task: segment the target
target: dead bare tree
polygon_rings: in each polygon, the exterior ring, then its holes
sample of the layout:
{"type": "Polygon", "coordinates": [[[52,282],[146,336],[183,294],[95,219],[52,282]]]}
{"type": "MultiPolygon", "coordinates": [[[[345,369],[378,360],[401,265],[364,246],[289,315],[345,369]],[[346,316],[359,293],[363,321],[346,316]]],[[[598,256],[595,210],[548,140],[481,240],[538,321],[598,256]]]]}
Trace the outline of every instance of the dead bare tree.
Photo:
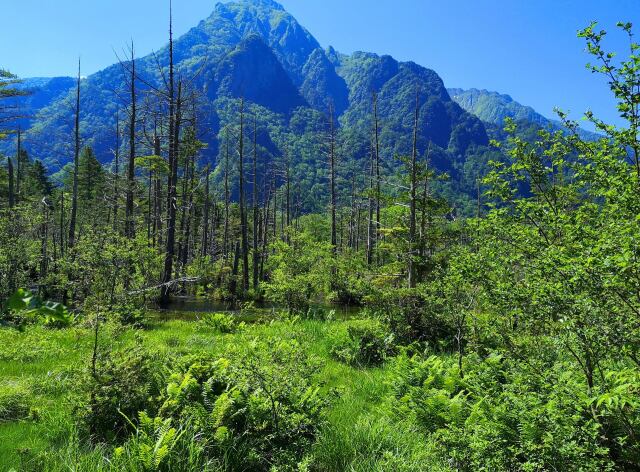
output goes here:
{"type": "Polygon", "coordinates": [[[244,98],[240,99],[240,119],[239,142],[238,148],[239,160],[239,197],[241,233],[243,273],[243,291],[247,291],[249,287],[249,269],[248,254],[249,250],[248,245],[248,233],[246,209],[245,183],[244,170],[244,98]]]}
{"type": "Polygon", "coordinates": [[[416,284],[415,251],[416,233],[416,205],[417,183],[417,166],[418,144],[418,131],[420,106],[419,101],[419,90],[416,88],[415,101],[415,110],[412,153],[410,164],[410,202],[409,243],[408,282],[409,288],[415,288],[416,284]]]}
{"type": "Polygon", "coordinates": [[[127,177],[126,205],[125,214],[125,234],[129,239],[133,239],[135,235],[134,202],[135,178],[136,140],[136,115],[137,111],[136,106],[136,74],[134,45],[132,41],[131,46],[130,78],[129,79],[130,96],[129,137],[129,157],[127,177]]]}
{"type": "Polygon", "coordinates": [[[79,58],[78,63],[77,88],[76,95],[75,122],[74,157],[73,183],[71,213],[69,226],[68,247],[70,249],[74,248],[76,237],[77,211],[78,207],[78,189],[79,167],[80,143],[80,108],[81,86],[81,62],[79,58]]]}
{"type": "Polygon", "coordinates": [[[337,206],[336,189],[336,166],[335,143],[334,110],[333,103],[329,103],[329,110],[329,179],[330,201],[331,233],[331,240],[332,250],[335,255],[337,252],[337,234],[336,211],[337,206]]]}

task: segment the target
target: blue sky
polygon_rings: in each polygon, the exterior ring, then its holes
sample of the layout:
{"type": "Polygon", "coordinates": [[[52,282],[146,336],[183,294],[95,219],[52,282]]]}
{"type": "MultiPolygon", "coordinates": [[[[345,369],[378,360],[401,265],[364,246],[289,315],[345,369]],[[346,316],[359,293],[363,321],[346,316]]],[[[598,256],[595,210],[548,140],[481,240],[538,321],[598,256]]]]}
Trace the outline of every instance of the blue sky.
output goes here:
{"type": "MultiPolygon", "coordinates": [[[[401,60],[412,60],[437,71],[449,87],[484,88],[510,94],[518,101],[532,106],[544,115],[551,116],[553,107],[558,106],[578,117],[589,107],[606,120],[615,121],[617,115],[604,82],[587,71],[583,65],[588,61],[582,40],[576,39],[576,31],[596,19],[605,29],[614,30],[615,23],[621,20],[635,22],[640,38],[640,0],[297,0],[281,0],[282,4],[325,46],[331,45],[345,53],[361,50],[392,55],[401,60]]],[[[115,62],[115,50],[120,51],[131,38],[135,41],[137,51],[142,55],[157,49],[166,41],[167,11],[162,7],[169,0],[2,0],[2,17],[0,21],[0,65],[24,77],[64,75],[73,75],[78,54],[82,56],[85,75],[94,72],[115,62]]],[[[175,28],[179,35],[210,14],[216,2],[212,0],[174,0],[175,28]]],[[[625,51],[628,43],[623,35],[612,31],[606,42],[612,50],[625,51]]]]}

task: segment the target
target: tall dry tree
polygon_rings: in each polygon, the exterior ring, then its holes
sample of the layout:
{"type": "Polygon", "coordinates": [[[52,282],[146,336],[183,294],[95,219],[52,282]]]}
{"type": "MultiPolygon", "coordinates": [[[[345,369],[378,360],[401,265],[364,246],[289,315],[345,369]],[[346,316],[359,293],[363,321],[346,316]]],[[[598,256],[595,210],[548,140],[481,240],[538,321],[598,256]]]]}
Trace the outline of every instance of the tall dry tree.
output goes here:
{"type": "Polygon", "coordinates": [[[15,203],[14,178],[14,169],[12,159],[8,157],[8,204],[10,209],[14,208],[15,203]]]}
{"type": "Polygon", "coordinates": [[[376,216],[373,235],[373,244],[374,248],[377,246],[380,234],[381,226],[381,172],[380,153],[379,130],[378,103],[378,94],[374,92],[373,97],[374,129],[374,149],[375,175],[375,216],[376,216]]]}
{"type": "Polygon", "coordinates": [[[119,110],[116,114],[116,144],[114,150],[114,174],[113,197],[113,227],[114,231],[117,230],[118,224],[119,202],[119,167],[120,145],[120,121],[119,110]]]}
{"type": "Polygon", "coordinates": [[[229,252],[228,247],[229,241],[230,219],[230,194],[229,179],[230,165],[229,158],[230,150],[228,130],[225,130],[225,146],[224,169],[224,212],[223,245],[223,256],[226,262],[229,252]]]}
{"type": "Polygon", "coordinates": [[[259,259],[258,244],[259,236],[258,232],[259,222],[258,186],[257,177],[257,162],[258,158],[257,139],[257,115],[254,115],[253,151],[253,179],[252,186],[253,194],[252,198],[253,212],[253,235],[252,239],[253,245],[253,253],[252,257],[253,267],[252,281],[254,290],[258,290],[258,277],[259,259]]]}
{"type": "Polygon", "coordinates": [[[334,111],[334,106],[332,102],[329,105],[329,179],[330,201],[331,231],[331,244],[333,253],[337,254],[337,235],[336,212],[337,203],[336,190],[336,160],[335,149],[336,145],[335,140],[334,111]]]}
{"type": "Polygon", "coordinates": [[[169,39],[169,76],[168,91],[169,113],[169,166],[167,194],[167,233],[162,281],[161,300],[163,304],[167,304],[171,289],[170,284],[173,272],[173,266],[175,251],[175,243],[177,195],[177,150],[178,144],[176,139],[179,134],[179,126],[177,114],[178,108],[176,101],[173,36],[172,3],[170,0],[169,39]]]}
{"type": "Polygon", "coordinates": [[[415,288],[416,284],[415,252],[416,234],[416,219],[417,175],[418,136],[419,114],[420,109],[419,98],[419,89],[416,88],[415,99],[415,109],[412,152],[410,164],[410,200],[409,243],[408,278],[408,284],[409,288],[415,288]]]}
{"type": "Polygon", "coordinates": [[[64,189],[61,189],[60,196],[60,203],[59,207],[60,211],[59,229],[60,249],[60,257],[64,257],[65,253],[65,194],[64,189]]]}
{"type": "Polygon", "coordinates": [[[14,198],[16,203],[20,202],[21,192],[21,184],[23,179],[24,169],[22,146],[22,135],[20,127],[18,127],[17,134],[16,168],[15,183],[15,193],[14,198]]]}
{"type": "Polygon", "coordinates": [[[239,158],[239,199],[241,227],[241,245],[243,272],[243,291],[246,292],[249,286],[248,235],[248,228],[246,210],[245,181],[244,172],[244,98],[241,98],[240,105],[240,117],[239,144],[238,148],[239,158]]]}
{"type": "Polygon", "coordinates": [[[129,135],[129,158],[127,176],[126,207],[125,212],[125,234],[129,239],[133,239],[135,235],[134,206],[135,176],[136,142],[136,115],[137,111],[136,94],[136,69],[134,45],[132,40],[131,47],[131,55],[129,84],[130,98],[131,102],[130,106],[129,135]]]}
{"type": "Polygon", "coordinates": [[[282,216],[281,220],[282,232],[282,237],[286,239],[286,235],[284,229],[289,227],[291,223],[291,170],[291,155],[289,149],[285,150],[283,161],[282,176],[284,180],[282,202],[281,201],[282,209],[282,216]]]}
{"type": "Polygon", "coordinates": [[[74,149],[74,160],[73,183],[71,210],[70,222],[69,225],[68,248],[71,249],[74,247],[76,238],[77,213],[78,207],[78,190],[79,168],[80,142],[80,108],[81,86],[81,62],[79,58],[78,63],[77,90],[76,95],[75,124],[74,149]]]}
{"type": "Polygon", "coordinates": [[[419,255],[422,259],[427,256],[429,243],[428,232],[430,220],[429,206],[430,190],[430,178],[431,176],[429,166],[429,161],[431,153],[431,142],[429,142],[427,153],[424,163],[424,172],[422,184],[423,185],[421,202],[422,210],[421,214],[419,255]]]}
{"type": "MultiPolygon", "coordinates": [[[[162,185],[160,172],[156,172],[154,180],[154,214],[153,237],[154,246],[158,246],[162,247],[162,210],[163,212],[162,203],[162,185]]],[[[161,142],[157,130],[157,125],[154,129],[153,141],[154,155],[160,158],[161,154],[161,142]]]]}
{"type": "Polygon", "coordinates": [[[366,260],[368,265],[371,265],[373,261],[373,255],[375,240],[374,218],[376,205],[375,204],[375,198],[374,194],[375,188],[375,157],[373,139],[371,143],[369,166],[369,184],[368,207],[367,239],[366,250],[366,260]]]}
{"type": "Polygon", "coordinates": [[[259,280],[264,280],[264,265],[267,258],[267,254],[270,219],[270,203],[272,191],[271,182],[268,175],[267,166],[264,166],[263,181],[263,208],[262,212],[263,216],[262,220],[262,228],[261,232],[262,236],[259,276],[259,280]]]}
{"type": "Polygon", "coordinates": [[[188,263],[190,256],[192,221],[194,213],[194,197],[196,166],[196,161],[198,149],[196,137],[196,132],[195,107],[194,107],[191,126],[188,131],[188,142],[183,153],[185,162],[184,166],[182,194],[182,203],[181,207],[182,211],[180,227],[180,240],[178,253],[180,265],[179,269],[183,271],[188,263]]]}
{"type": "Polygon", "coordinates": [[[205,192],[204,197],[203,220],[203,226],[201,246],[201,256],[204,257],[209,254],[209,235],[210,213],[210,164],[207,164],[205,171],[205,192]]]}

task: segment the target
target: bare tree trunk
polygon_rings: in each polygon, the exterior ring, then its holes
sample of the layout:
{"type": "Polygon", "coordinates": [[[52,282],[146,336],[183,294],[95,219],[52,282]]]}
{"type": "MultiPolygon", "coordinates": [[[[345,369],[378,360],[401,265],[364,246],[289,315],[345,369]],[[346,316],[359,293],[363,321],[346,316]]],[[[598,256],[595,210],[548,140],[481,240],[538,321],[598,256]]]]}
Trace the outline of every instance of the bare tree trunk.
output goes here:
{"type": "Polygon", "coordinates": [[[264,187],[263,192],[263,208],[262,213],[263,217],[262,226],[262,236],[261,251],[259,275],[259,280],[264,281],[264,266],[267,255],[267,249],[269,232],[270,212],[271,186],[270,187],[266,171],[263,177],[263,183],[264,187]]]}
{"type": "Polygon", "coordinates": [[[243,272],[243,291],[246,292],[249,287],[248,237],[248,233],[246,209],[246,204],[244,182],[244,99],[241,97],[240,110],[240,126],[239,149],[239,177],[240,209],[241,231],[242,246],[241,250],[242,254],[243,272]]]}
{"type": "Polygon", "coordinates": [[[153,188],[155,179],[153,170],[149,168],[148,175],[147,204],[147,214],[146,218],[147,230],[147,242],[150,247],[153,247],[152,235],[153,217],[153,210],[155,206],[153,199],[153,188]]]}
{"type": "Polygon", "coordinates": [[[228,255],[229,225],[230,224],[229,217],[230,196],[229,181],[229,143],[228,132],[225,133],[226,148],[225,155],[224,178],[224,218],[223,241],[223,255],[226,262],[228,255]]]}
{"type": "Polygon", "coordinates": [[[419,91],[416,89],[415,119],[414,117],[413,147],[411,159],[410,176],[410,211],[409,234],[409,261],[408,282],[409,288],[415,288],[416,284],[415,255],[416,227],[416,198],[417,176],[417,156],[418,152],[417,147],[418,132],[419,112],[419,91]]]}
{"type": "Polygon", "coordinates": [[[60,226],[59,230],[60,244],[60,256],[64,258],[65,250],[65,221],[64,214],[65,216],[64,199],[64,192],[65,191],[61,190],[60,199],[60,226]]]}
{"type": "Polygon", "coordinates": [[[373,254],[375,242],[374,216],[376,205],[374,195],[372,195],[374,191],[374,175],[375,159],[373,146],[372,142],[370,157],[369,182],[368,216],[367,233],[367,252],[366,256],[367,264],[371,265],[373,261],[373,254]]]}
{"type": "MultiPolygon", "coordinates": [[[[155,247],[162,246],[162,194],[161,182],[159,173],[157,173],[154,180],[154,221],[153,238],[155,247]]],[[[161,145],[159,136],[155,133],[154,138],[154,155],[160,156],[161,152],[161,145]]]]}
{"type": "Polygon", "coordinates": [[[71,214],[69,227],[68,248],[71,249],[75,246],[77,213],[78,201],[78,189],[79,167],[80,141],[80,100],[81,70],[80,59],[78,65],[77,90],[76,95],[75,126],[74,166],[71,214]]]}
{"type": "Polygon", "coordinates": [[[420,247],[420,256],[424,258],[427,254],[428,246],[428,231],[429,213],[428,209],[429,203],[429,158],[431,150],[431,142],[427,152],[427,158],[425,162],[422,204],[422,211],[420,229],[420,236],[421,240],[420,247]]]}
{"type": "Polygon", "coordinates": [[[253,288],[256,292],[258,288],[258,272],[259,264],[258,241],[259,236],[258,231],[259,222],[258,193],[257,170],[257,160],[258,156],[257,143],[257,116],[254,116],[254,138],[253,169],[253,196],[252,200],[253,208],[253,262],[253,288]]]}
{"type": "Polygon", "coordinates": [[[285,198],[286,198],[285,207],[286,220],[285,221],[285,228],[289,227],[291,223],[291,214],[290,210],[291,202],[291,178],[290,159],[290,155],[287,153],[285,156],[285,189],[286,193],[285,198]]]}
{"type": "Polygon", "coordinates": [[[286,182],[284,186],[285,187],[281,187],[282,193],[280,204],[280,231],[282,240],[286,240],[285,230],[286,212],[286,208],[287,202],[285,202],[286,196],[286,182]]]}
{"type": "Polygon", "coordinates": [[[381,175],[380,156],[379,133],[378,104],[378,98],[377,93],[374,93],[373,98],[374,120],[374,137],[375,141],[374,143],[375,177],[375,212],[376,216],[373,236],[374,240],[373,244],[375,248],[378,244],[381,228],[381,175]]]}
{"type": "Polygon", "coordinates": [[[235,297],[237,296],[237,279],[239,268],[239,264],[240,254],[241,248],[240,241],[236,241],[234,252],[234,256],[230,289],[231,294],[235,297]]]}
{"type": "Polygon", "coordinates": [[[219,229],[220,217],[220,212],[218,202],[214,195],[213,206],[213,220],[211,225],[210,242],[210,253],[215,261],[218,252],[217,235],[219,229]]]}
{"type": "Polygon", "coordinates": [[[116,143],[114,155],[115,159],[115,167],[113,197],[113,227],[114,231],[117,230],[118,223],[119,201],[119,190],[118,186],[119,182],[119,159],[120,137],[120,129],[119,112],[116,115],[116,143]]]}
{"type": "Polygon", "coordinates": [[[337,237],[336,214],[336,176],[335,141],[334,116],[334,111],[333,104],[330,104],[329,109],[329,117],[330,133],[329,137],[330,141],[329,158],[330,195],[331,232],[331,240],[332,250],[335,255],[337,252],[337,237]]]}
{"type": "Polygon", "coordinates": [[[21,195],[21,184],[23,176],[24,168],[22,161],[22,145],[21,130],[22,129],[18,128],[17,137],[17,143],[16,166],[16,173],[15,192],[14,199],[16,203],[19,203],[21,195]]]}
{"type": "Polygon", "coordinates": [[[212,258],[212,260],[216,260],[217,250],[218,247],[216,239],[219,221],[219,210],[218,203],[214,194],[213,205],[213,213],[212,220],[210,224],[209,248],[208,251],[212,258]]]}
{"type": "Polygon", "coordinates": [[[45,280],[48,270],[48,240],[49,228],[50,220],[49,222],[50,215],[49,206],[46,196],[42,202],[44,213],[44,221],[41,226],[41,254],[40,271],[39,276],[40,280],[45,280]]]}
{"type": "Polygon", "coordinates": [[[173,54],[172,2],[170,0],[169,56],[169,129],[169,167],[167,209],[167,233],[164,266],[162,281],[163,286],[161,294],[161,302],[165,305],[168,301],[171,287],[167,284],[171,281],[173,270],[173,263],[175,247],[176,198],[177,172],[176,130],[178,127],[178,122],[176,114],[175,89],[175,80],[173,54]]]}
{"type": "Polygon", "coordinates": [[[276,178],[274,174],[272,177],[273,201],[274,199],[273,220],[273,236],[274,240],[277,239],[277,197],[276,178]]]}
{"type": "Polygon", "coordinates": [[[11,158],[8,158],[8,202],[9,208],[12,209],[15,205],[14,182],[14,169],[13,164],[11,158]]]}
{"type": "Polygon", "coordinates": [[[193,226],[192,221],[194,204],[193,203],[193,196],[195,184],[195,162],[196,156],[194,155],[187,159],[190,169],[189,171],[188,198],[186,210],[186,226],[184,234],[184,238],[182,258],[182,267],[183,271],[190,259],[190,252],[192,236],[192,232],[193,226]]]}
{"type": "Polygon", "coordinates": [[[182,115],[181,111],[182,105],[182,84],[179,80],[176,100],[175,117],[175,123],[173,129],[174,155],[172,170],[171,169],[173,194],[171,199],[172,203],[170,210],[170,214],[168,226],[168,233],[167,244],[171,246],[171,251],[172,265],[175,261],[176,255],[176,244],[177,240],[176,235],[177,230],[178,202],[178,186],[179,180],[178,175],[180,139],[180,131],[182,120],[182,115]]]}
{"type": "Polygon", "coordinates": [[[357,213],[356,234],[356,238],[355,249],[357,253],[360,249],[360,244],[361,238],[360,234],[361,232],[361,213],[362,213],[360,204],[358,204],[357,209],[357,213]]]}
{"type": "Polygon", "coordinates": [[[131,48],[130,93],[131,99],[131,104],[129,130],[129,158],[127,180],[125,227],[125,233],[127,238],[131,239],[135,238],[134,205],[135,173],[135,167],[136,149],[135,142],[136,120],[136,99],[135,76],[135,61],[134,46],[132,41],[131,48]]]}
{"type": "Polygon", "coordinates": [[[356,218],[356,183],[355,168],[352,173],[351,180],[351,204],[349,224],[349,228],[348,245],[351,250],[355,250],[356,218]]]}
{"type": "Polygon", "coordinates": [[[203,227],[201,255],[203,258],[209,254],[209,235],[210,201],[210,165],[207,165],[205,172],[205,195],[204,204],[203,227]]]}
{"type": "Polygon", "coordinates": [[[271,215],[270,209],[271,201],[271,188],[267,177],[267,173],[265,171],[262,194],[262,218],[260,234],[261,238],[260,251],[260,270],[259,279],[264,281],[264,263],[267,256],[267,245],[269,237],[269,219],[271,215]]]}
{"type": "Polygon", "coordinates": [[[188,210],[188,203],[187,196],[189,192],[188,188],[190,180],[190,168],[191,170],[190,162],[191,156],[187,155],[185,158],[182,183],[180,213],[181,213],[180,220],[179,236],[177,254],[178,264],[176,264],[175,273],[175,279],[180,278],[181,272],[184,266],[184,252],[186,244],[186,224],[188,216],[187,214],[188,210]]]}

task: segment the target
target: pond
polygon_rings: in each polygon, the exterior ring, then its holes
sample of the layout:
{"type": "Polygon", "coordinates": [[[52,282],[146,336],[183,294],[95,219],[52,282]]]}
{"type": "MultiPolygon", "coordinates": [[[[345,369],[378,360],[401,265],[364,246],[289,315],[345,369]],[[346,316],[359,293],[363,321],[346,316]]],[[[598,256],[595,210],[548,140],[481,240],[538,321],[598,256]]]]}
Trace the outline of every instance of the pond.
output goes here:
{"type": "MultiPolygon", "coordinates": [[[[151,310],[162,320],[179,320],[194,321],[200,318],[205,313],[227,313],[240,317],[242,321],[253,322],[273,318],[286,308],[276,304],[264,302],[253,302],[248,309],[242,309],[242,304],[219,301],[203,297],[176,297],[172,298],[167,306],[162,308],[156,307],[151,310]]],[[[313,304],[311,310],[328,312],[333,310],[336,318],[343,319],[357,318],[362,311],[362,307],[352,306],[313,304]]]]}

